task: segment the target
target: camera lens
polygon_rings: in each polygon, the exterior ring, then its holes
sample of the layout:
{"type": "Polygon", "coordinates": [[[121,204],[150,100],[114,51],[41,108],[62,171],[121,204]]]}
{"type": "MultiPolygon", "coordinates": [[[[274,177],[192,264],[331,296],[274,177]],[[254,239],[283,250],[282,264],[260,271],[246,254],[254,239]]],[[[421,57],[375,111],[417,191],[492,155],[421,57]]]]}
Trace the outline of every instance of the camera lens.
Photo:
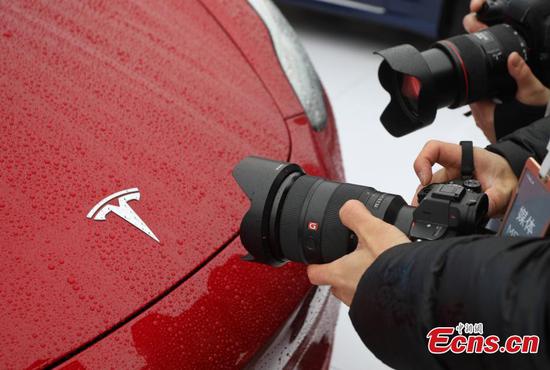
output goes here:
{"type": "Polygon", "coordinates": [[[379,192],[372,188],[357,185],[333,182],[307,175],[296,165],[253,157],[247,157],[236,166],[233,175],[241,187],[251,200],[251,208],[244,217],[241,226],[241,241],[256,261],[276,266],[288,261],[301,262],[306,264],[331,262],[353,251],[357,245],[357,240],[354,234],[341,223],[338,212],[347,200],[356,199],[364,203],[373,215],[395,225],[407,234],[412,224],[412,210],[400,196],[379,192]]]}
{"type": "MultiPolygon", "coordinates": [[[[279,229],[281,248],[285,258],[292,261],[306,263],[326,263],[337,259],[353,251],[358,244],[355,235],[340,222],[339,211],[346,201],[356,199],[362,202],[375,216],[384,220],[389,223],[394,224],[402,208],[407,206],[405,202],[400,196],[378,192],[373,188],[350,184],[343,184],[324,180],[320,178],[305,175],[298,178],[289,190],[288,195],[282,206],[281,220],[279,229]]],[[[408,234],[412,218],[404,231],[408,234]]]]}
{"type": "Polygon", "coordinates": [[[500,24],[474,34],[462,35],[438,42],[431,48],[421,53],[411,45],[402,45],[379,52],[384,59],[379,70],[379,78],[382,85],[390,94],[392,100],[382,115],[381,120],[387,130],[393,135],[399,137],[431,124],[435,119],[437,109],[445,107],[455,108],[484,99],[497,97],[506,99],[515,95],[516,84],[507,71],[507,59],[511,53],[516,52],[528,59],[527,44],[522,36],[510,25],[500,24]]]}
{"type": "Polygon", "coordinates": [[[411,207],[399,196],[378,191],[370,187],[328,181],[318,177],[306,175],[298,165],[255,157],[246,157],[233,170],[234,178],[251,201],[251,206],[241,222],[240,237],[243,245],[249,253],[248,260],[276,266],[292,261],[306,264],[331,262],[353,251],[357,246],[357,237],[340,222],[339,213],[345,202],[352,199],[362,202],[374,216],[393,225],[414,239],[433,240],[449,236],[475,232],[481,224],[487,211],[488,200],[485,194],[473,191],[473,183],[468,182],[466,187],[452,183],[431,185],[419,193],[419,208],[411,207]]]}

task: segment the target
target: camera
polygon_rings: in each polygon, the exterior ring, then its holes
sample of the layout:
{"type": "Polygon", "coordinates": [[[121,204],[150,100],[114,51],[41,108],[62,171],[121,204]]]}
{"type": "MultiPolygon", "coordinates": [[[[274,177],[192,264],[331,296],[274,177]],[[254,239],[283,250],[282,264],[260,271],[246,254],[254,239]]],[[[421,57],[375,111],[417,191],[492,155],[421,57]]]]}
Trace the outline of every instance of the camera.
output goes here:
{"type": "Polygon", "coordinates": [[[480,183],[475,179],[458,180],[443,184],[433,184],[419,191],[419,207],[410,207],[401,196],[380,192],[371,187],[328,181],[318,177],[309,176],[296,164],[282,162],[256,157],[246,157],[233,169],[233,176],[251,202],[250,208],[243,218],[240,228],[240,236],[242,243],[249,253],[248,260],[275,266],[291,261],[309,264],[331,262],[355,250],[358,241],[356,235],[342,224],[339,218],[339,211],[346,201],[353,199],[361,201],[373,215],[397,227],[413,240],[435,240],[453,236],[471,234],[482,230],[488,207],[488,198],[481,190],[480,183]]]}
{"type": "Polygon", "coordinates": [[[435,119],[437,110],[446,107],[454,109],[480,100],[497,98],[503,102],[514,98],[518,86],[508,72],[507,61],[510,54],[517,52],[524,58],[535,74],[545,85],[550,85],[550,0],[488,0],[477,15],[478,19],[491,27],[476,33],[461,35],[437,42],[428,50],[420,52],[411,45],[402,45],[378,52],[384,59],[379,69],[379,80],[384,88],[391,96],[391,102],[381,116],[381,121],[388,132],[397,137],[403,136],[431,124],[435,119]]]}

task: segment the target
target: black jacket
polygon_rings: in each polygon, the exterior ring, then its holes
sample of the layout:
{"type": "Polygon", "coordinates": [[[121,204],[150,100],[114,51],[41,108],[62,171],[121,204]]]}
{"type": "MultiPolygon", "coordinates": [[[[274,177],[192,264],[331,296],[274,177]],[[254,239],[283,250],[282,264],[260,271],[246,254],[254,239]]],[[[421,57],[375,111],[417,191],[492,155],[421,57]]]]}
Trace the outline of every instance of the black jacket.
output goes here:
{"type": "Polygon", "coordinates": [[[494,116],[494,123],[496,137],[499,140],[517,130],[527,126],[536,121],[544,117],[547,106],[531,106],[523,104],[516,100],[512,100],[505,103],[496,105],[494,116]]]}
{"type": "Polygon", "coordinates": [[[487,149],[503,156],[510,164],[516,175],[519,177],[526,161],[529,157],[533,157],[541,164],[547,152],[547,146],[550,139],[550,116],[537,121],[502,138],[495,144],[488,146],[487,149]]]}
{"type": "MultiPolygon", "coordinates": [[[[550,239],[471,236],[431,242],[421,242],[398,246],[383,253],[363,275],[350,309],[350,317],[362,340],[377,357],[390,366],[399,369],[550,369],[550,249],[550,239]],[[538,335],[540,339],[539,354],[455,354],[433,355],[428,351],[426,334],[434,327],[447,326],[454,327],[460,323],[484,324],[484,335],[498,335],[502,341],[512,335],[538,335]]],[[[543,119],[506,137],[489,149],[506,157],[518,176],[529,155],[542,162],[550,135],[550,119],[543,119]]]]}

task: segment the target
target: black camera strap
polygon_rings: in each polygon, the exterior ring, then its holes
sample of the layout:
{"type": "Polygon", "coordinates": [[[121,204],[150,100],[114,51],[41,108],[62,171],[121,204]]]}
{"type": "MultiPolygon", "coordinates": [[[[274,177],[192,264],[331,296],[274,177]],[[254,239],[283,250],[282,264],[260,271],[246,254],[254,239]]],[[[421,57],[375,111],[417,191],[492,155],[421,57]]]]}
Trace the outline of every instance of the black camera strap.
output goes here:
{"type": "Polygon", "coordinates": [[[461,174],[462,180],[469,180],[474,178],[474,173],[475,169],[474,162],[474,158],[473,141],[461,141],[460,144],[462,148],[461,170],[461,174]]]}

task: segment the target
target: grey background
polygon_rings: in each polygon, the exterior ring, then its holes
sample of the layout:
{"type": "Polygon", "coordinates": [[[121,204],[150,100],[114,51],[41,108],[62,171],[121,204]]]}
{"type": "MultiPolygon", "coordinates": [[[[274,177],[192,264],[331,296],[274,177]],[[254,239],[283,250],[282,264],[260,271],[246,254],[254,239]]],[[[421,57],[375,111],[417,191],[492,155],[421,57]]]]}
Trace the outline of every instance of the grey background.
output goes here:
{"type": "MultiPolygon", "coordinates": [[[[379,117],[390,98],[378,83],[377,72],[381,60],[372,52],[403,43],[410,43],[420,48],[429,45],[429,41],[412,36],[404,32],[347,19],[324,15],[319,13],[282,7],[283,11],[298,33],[315,66],[333,106],[340,137],[345,170],[348,182],[372,186],[383,191],[403,195],[408,201],[412,198],[419,183],[411,165],[424,144],[431,139],[457,143],[461,140],[473,140],[475,145],[483,147],[488,144],[482,133],[477,128],[472,118],[467,118],[461,115],[469,109],[463,108],[453,111],[447,109],[439,112],[436,122],[432,126],[397,140],[387,133],[379,122],[379,117]]],[[[367,350],[353,329],[348,316],[348,308],[342,305],[336,331],[336,336],[331,369],[342,370],[389,369],[367,350]]]]}

